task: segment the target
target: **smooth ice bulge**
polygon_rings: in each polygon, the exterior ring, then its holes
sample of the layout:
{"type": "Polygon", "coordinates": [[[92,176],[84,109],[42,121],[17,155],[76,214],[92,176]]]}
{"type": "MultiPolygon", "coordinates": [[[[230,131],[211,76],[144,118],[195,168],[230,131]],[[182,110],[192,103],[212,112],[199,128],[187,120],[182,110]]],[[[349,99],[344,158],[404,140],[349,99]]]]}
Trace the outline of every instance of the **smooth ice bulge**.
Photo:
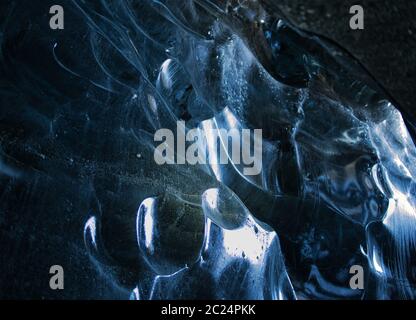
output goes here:
{"type": "Polygon", "coordinates": [[[156,198],[147,198],[140,205],[137,216],[137,239],[139,248],[141,253],[152,270],[159,275],[169,275],[174,273],[197,261],[201,253],[204,236],[204,217],[199,207],[190,204],[182,202],[172,195],[166,194],[156,198]]]}
{"type": "MultiPolygon", "coordinates": [[[[204,229],[204,236],[203,241],[198,237],[193,236],[198,228],[195,224],[195,220],[183,221],[182,209],[190,205],[186,202],[177,205],[177,211],[166,212],[166,208],[157,207],[153,199],[145,199],[138,214],[138,240],[141,251],[146,258],[148,265],[155,272],[151,287],[148,293],[139,286],[133,290],[132,298],[137,299],[147,298],[151,299],[198,298],[223,299],[271,299],[275,298],[286,299],[293,299],[295,295],[285,269],[282,255],[276,233],[267,226],[262,226],[249,214],[247,210],[232,193],[213,188],[206,190],[200,199],[203,203],[199,207],[199,213],[204,213],[206,218],[202,225],[204,229]],[[178,229],[190,222],[194,226],[184,233],[183,229],[169,241],[165,241],[165,246],[171,246],[170,250],[166,250],[160,246],[159,236],[163,231],[172,235],[170,231],[155,227],[146,219],[152,219],[158,214],[160,218],[170,214],[174,215],[176,221],[182,221],[178,229]],[[173,266],[172,258],[183,263],[175,263],[176,267],[169,270],[169,266],[173,266]],[[195,246],[196,251],[188,250],[195,246]],[[147,243],[148,235],[152,240],[147,243]],[[152,208],[143,209],[144,205],[152,208]],[[155,210],[162,210],[156,214],[155,210]]],[[[168,225],[168,229],[176,228],[175,223],[168,225]]],[[[196,211],[199,206],[195,205],[196,211]]]]}
{"type": "MultiPolygon", "coordinates": [[[[129,190],[138,190],[128,201],[136,200],[138,211],[122,213],[129,217],[124,230],[130,237],[122,251],[135,259],[113,253],[113,259],[98,259],[108,254],[110,239],[100,236],[92,237],[99,221],[88,220],[85,239],[91,256],[100,261],[100,266],[113,265],[115,270],[129,268],[132,276],[129,282],[120,280],[122,272],[104,269],[136,299],[217,298],[284,299],[383,299],[415,297],[416,215],[416,149],[412,138],[411,119],[405,119],[383,91],[351,57],[333,43],[295,28],[286,22],[271,1],[153,1],[116,1],[94,6],[76,0],[76,6],[88,21],[93,53],[93,60],[101,70],[87,76],[104,78],[107,89],[129,96],[124,106],[135,121],[126,120],[125,130],[133,135],[135,144],[145,150],[157,147],[150,137],[159,129],[175,130],[178,119],[186,123],[185,131],[196,130],[203,136],[209,129],[262,129],[261,170],[259,175],[247,176],[239,163],[176,164],[160,166],[150,162],[129,185],[129,190]],[[363,290],[350,288],[350,267],[361,265],[365,271],[365,286],[363,290]],[[140,79],[134,83],[119,75],[123,72],[140,79]],[[107,245],[97,244],[101,238],[107,245]]],[[[232,160],[230,148],[216,148],[208,138],[204,146],[210,159],[219,159],[224,150],[232,160]]],[[[103,220],[100,224],[108,230],[112,228],[103,220]]]]}

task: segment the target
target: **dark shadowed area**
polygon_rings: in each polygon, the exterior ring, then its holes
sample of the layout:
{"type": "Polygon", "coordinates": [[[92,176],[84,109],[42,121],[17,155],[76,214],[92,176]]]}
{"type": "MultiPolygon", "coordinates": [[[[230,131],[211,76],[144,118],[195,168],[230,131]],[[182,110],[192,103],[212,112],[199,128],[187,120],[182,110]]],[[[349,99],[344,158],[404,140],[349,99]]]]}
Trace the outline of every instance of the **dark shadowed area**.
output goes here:
{"type": "Polygon", "coordinates": [[[316,0],[280,0],[274,1],[293,23],[299,27],[330,38],[342,46],[355,56],[386,89],[402,107],[406,109],[412,116],[416,118],[416,108],[414,104],[416,97],[416,21],[414,17],[416,10],[416,2],[408,0],[391,1],[387,0],[362,0],[358,1],[346,0],[332,0],[328,1],[316,0]],[[352,31],[349,27],[350,14],[348,9],[354,4],[359,4],[364,8],[365,18],[365,29],[352,31]]]}

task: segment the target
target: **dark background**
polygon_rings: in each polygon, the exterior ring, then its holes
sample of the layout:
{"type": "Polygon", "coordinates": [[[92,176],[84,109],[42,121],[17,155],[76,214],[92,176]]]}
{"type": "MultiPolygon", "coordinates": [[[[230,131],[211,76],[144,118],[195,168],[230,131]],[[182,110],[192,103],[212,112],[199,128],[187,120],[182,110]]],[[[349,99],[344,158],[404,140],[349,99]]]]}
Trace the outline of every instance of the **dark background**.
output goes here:
{"type": "Polygon", "coordinates": [[[416,1],[408,0],[363,0],[359,1],[343,0],[273,0],[291,21],[300,28],[325,36],[336,42],[347,50],[364,65],[367,69],[407,112],[416,118],[416,108],[414,104],[416,93],[416,1]],[[349,9],[354,3],[362,6],[364,10],[364,19],[365,25],[364,30],[351,30],[349,26],[350,15],[349,9]]]}

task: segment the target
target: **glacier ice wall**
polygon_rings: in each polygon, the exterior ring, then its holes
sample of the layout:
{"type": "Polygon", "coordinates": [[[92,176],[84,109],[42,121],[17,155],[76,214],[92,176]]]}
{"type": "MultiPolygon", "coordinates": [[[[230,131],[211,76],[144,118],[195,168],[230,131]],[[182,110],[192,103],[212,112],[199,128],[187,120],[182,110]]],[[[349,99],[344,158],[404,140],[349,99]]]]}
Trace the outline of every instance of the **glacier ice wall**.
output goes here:
{"type": "MultiPolygon", "coordinates": [[[[272,1],[173,0],[81,1],[70,1],[74,15],[86,30],[79,41],[68,37],[54,41],[50,48],[61,71],[74,78],[70,85],[82,80],[82,98],[73,98],[58,110],[52,107],[53,101],[40,112],[31,113],[40,136],[59,146],[53,153],[68,156],[65,164],[47,173],[54,178],[64,169],[70,181],[86,200],[82,219],[85,245],[76,250],[85,252],[99,282],[106,281],[132,299],[414,299],[416,279],[416,168],[412,121],[403,117],[386,93],[349,54],[328,40],[298,29],[287,22],[272,1]],[[234,163],[215,165],[155,165],[153,133],[160,128],[175,129],[177,120],[186,121],[187,130],[197,128],[202,135],[209,128],[225,129],[262,128],[262,173],[256,176],[245,176],[240,166],[234,163]],[[350,289],[350,268],[353,264],[363,266],[365,273],[364,290],[350,289]]],[[[15,180],[20,175],[2,163],[1,169],[15,180]]],[[[208,144],[209,157],[218,159],[220,151],[208,144]]],[[[44,152],[45,162],[52,159],[50,153],[44,152]]],[[[82,232],[72,231],[81,237],[82,232]]]]}
{"type": "MultiPolygon", "coordinates": [[[[274,299],[413,298],[415,278],[415,146],[400,113],[377,85],[355,61],[339,48],[325,40],[298,30],[286,23],[273,5],[259,1],[196,1],[148,1],[106,2],[96,8],[75,2],[89,23],[92,56],[100,69],[102,78],[92,80],[109,91],[130,92],[132,108],[139,108],[143,118],[140,126],[132,126],[131,130],[137,133],[139,142],[152,149],[151,132],[160,128],[175,128],[176,120],[185,120],[188,129],[197,128],[203,133],[207,128],[226,129],[259,128],[263,129],[262,174],[248,178],[236,164],[190,167],[170,193],[153,191],[150,198],[143,199],[137,212],[137,253],[146,267],[140,273],[132,298],[237,298],[274,299]],[[354,265],[364,266],[366,275],[365,290],[354,290],[349,287],[349,268],[354,265]],[[128,71],[137,75],[129,81],[122,78],[120,60],[128,71]],[[187,183],[198,184],[189,195],[182,196],[187,183]],[[194,175],[197,170],[209,176],[198,182],[194,175]]],[[[218,150],[208,144],[209,157],[218,157],[218,150]]],[[[162,182],[170,186],[172,177],[162,182]]],[[[171,166],[170,171],[181,170],[171,166]]],[[[92,238],[91,227],[87,233],[92,238]]]]}

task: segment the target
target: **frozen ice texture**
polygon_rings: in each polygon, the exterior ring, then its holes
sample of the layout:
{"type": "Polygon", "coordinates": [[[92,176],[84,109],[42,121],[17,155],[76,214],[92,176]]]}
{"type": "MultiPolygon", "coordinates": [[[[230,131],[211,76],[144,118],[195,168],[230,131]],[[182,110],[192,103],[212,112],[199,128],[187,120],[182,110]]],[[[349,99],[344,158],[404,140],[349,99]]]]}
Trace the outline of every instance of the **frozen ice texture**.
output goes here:
{"type": "MultiPolygon", "coordinates": [[[[38,115],[44,133],[70,155],[79,178],[72,183],[81,185],[86,202],[84,236],[85,247],[78,250],[87,253],[97,281],[109,281],[125,298],[144,299],[414,299],[416,283],[416,153],[412,120],[403,117],[386,93],[349,54],[330,41],[296,28],[286,21],[272,1],[170,0],[87,1],[75,0],[72,11],[87,28],[83,43],[74,43],[74,39],[60,39],[53,45],[53,54],[63,73],[88,81],[89,87],[83,89],[83,98],[72,102],[52,116],[38,115]],[[177,120],[186,120],[187,130],[197,128],[202,134],[207,128],[232,129],[263,129],[262,172],[257,176],[244,176],[241,166],[232,163],[221,165],[155,165],[153,133],[160,128],[175,130],[177,120]],[[364,267],[365,285],[363,290],[350,288],[350,268],[355,265],[364,267]]],[[[219,151],[208,144],[209,156],[217,159],[219,151]]],[[[16,173],[1,162],[0,169],[13,177],[16,173]]]]}
{"type": "MultiPolygon", "coordinates": [[[[108,32],[103,31],[115,27],[111,22],[93,14],[91,9],[84,14],[92,20],[92,34],[101,36],[111,43],[108,48],[119,50],[128,65],[141,74],[141,83],[134,88],[148,121],[155,128],[172,126],[176,119],[186,120],[189,127],[226,129],[259,128],[263,129],[263,172],[255,177],[245,176],[238,164],[210,165],[203,169],[221,186],[194,193],[198,200],[192,205],[201,206],[193,216],[191,225],[199,218],[200,225],[189,226],[181,217],[188,204],[184,202],[171,212],[178,218],[169,218],[166,227],[145,232],[149,218],[155,223],[161,219],[159,194],[142,202],[138,220],[138,250],[154,273],[147,294],[141,292],[141,283],[136,289],[134,298],[196,298],[200,297],[223,298],[309,299],[414,298],[415,267],[415,146],[401,114],[378,86],[350,56],[329,41],[296,29],[284,21],[272,3],[250,0],[239,5],[237,1],[213,1],[195,0],[179,4],[174,1],[153,1],[127,4],[115,12],[129,16],[127,31],[108,32]],[[350,267],[360,264],[365,270],[365,289],[350,289],[350,267]],[[180,219],[187,231],[179,241],[165,241],[169,248],[162,248],[163,237],[169,237],[180,219]],[[192,251],[188,247],[191,230],[194,238],[192,251]],[[200,283],[210,283],[207,288],[200,283]]],[[[219,158],[218,150],[208,147],[210,157],[219,158]]],[[[104,69],[109,61],[98,61],[104,69]]]]}

